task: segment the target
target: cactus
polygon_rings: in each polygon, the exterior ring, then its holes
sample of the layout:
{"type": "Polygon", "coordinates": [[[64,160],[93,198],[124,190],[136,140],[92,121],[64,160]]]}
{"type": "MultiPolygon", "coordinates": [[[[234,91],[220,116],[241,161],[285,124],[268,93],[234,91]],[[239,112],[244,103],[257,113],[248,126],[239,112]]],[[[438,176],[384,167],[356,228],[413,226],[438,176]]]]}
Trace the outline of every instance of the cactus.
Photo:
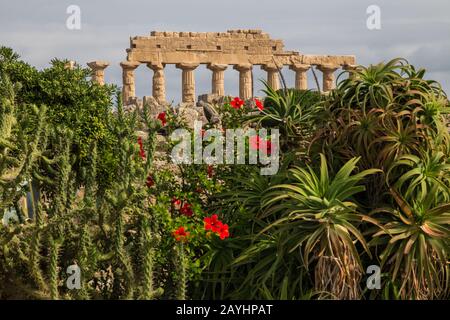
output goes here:
{"type": "Polygon", "coordinates": [[[33,280],[36,284],[39,290],[44,291],[48,291],[48,287],[44,279],[43,273],[41,267],[41,258],[42,260],[41,251],[41,238],[43,222],[42,219],[42,208],[40,202],[36,207],[36,221],[31,240],[30,248],[29,271],[33,280]]]}
{"type": "Polygon", "coordinates": [[[163,294],[163,289],[159,288],[155,289],[154,276],[154,257],[155,253],[154,246],[154,239],[152,239],[151,230],[148,219],[145,215],[141,218],[140,233],[140,254],[142,257],[142,286],[141,299],[148,300],[156,299],[158,297],[163,294]]]}
{"type": "MultiPolygon", "coordinates": [[[[22,219],[14,228],[0,226],[0,277],[8,280],[11,285],[0,288],[0,297],[12,295],[9,288],[15,287],[17,297],[56,299],[74,298],[79,299],[113,298],[128,299],[157,299],[165,291],[156,285],[167,281],[155,280],[160,274],[155,269],[159,267],[155,259],[157,244],[150,225],[158,225],[157,216],[149,216],[153,209],[144,203],[148,195],[145,181],[152,168],[156,131],[151,129],[145,142],[146,160],[137,157],[136,130],[142,130],[140,123],[149,128],[152,124],[146,109],[142,112],[125,113],[119,103],[117,112],[109,114],[109,130],[115,142],[114,159],[115,165],[111,184],[99,186],[98,179],[99,157],[96,141],[92,144],[91,152],[79,176],[75,176],[72,145],[73,132],[64,128],[49,127],[45,117],[46,108],[42,106],[26,108],[15,104],[14,91],[9,83],[10,93],[1,95],[0,117],[0,212],[16,204],[26,191],[31,191],[30,209],[33,213],[33,219],[22,219]],[[65,267],[74,263],[79,264],[81,271],[81,290],[71,290],[62,285],[65,267]],[[133,232],[137,232],[139,236],[133,236],[133,232]],[[141,271],[137,278],[136,271],[141,271]]],[[[185,274],[185,264],[181,263],[181,275],[185,274]]],[[[185,285],[180,296],[185,297],[185,285]]]]}
{"type": "Polygon", "coordinates": [[[50,297],[51,299],[55,300],[59,299],[58,285],[59,279],[59,271],[58,262],[61,245],[60,240],[55,240],[50,234],[49,243],[50,250],[49,265],[49,275],[50,297]]]}
{"type": "Polygon", "coordinates": [[[39,109],[35,106],[17,106],[15,102],[15,90],[17,90],[11,83],[7,77],[3,75],[0,82],[3,87],[3,95],[0,96],[0,213],[4,209],[15,205],[24,192],[25,185],[23,181],[29,181],[32,175],[38,160],[45,146],[46,136],[46,126],[45,121],[46,107],[42,105],[39,109]]]}
{"type": "Polygon", "coordinates": [[[186,300],[187,298],[187,280],[186,261],[183,242],[179,242],[181,243],[177,244],[175,252],[176,252],[176,256],[177,260],[176,267],[178,278],[177,284],[176,299],[179,300],[186,300]]]}

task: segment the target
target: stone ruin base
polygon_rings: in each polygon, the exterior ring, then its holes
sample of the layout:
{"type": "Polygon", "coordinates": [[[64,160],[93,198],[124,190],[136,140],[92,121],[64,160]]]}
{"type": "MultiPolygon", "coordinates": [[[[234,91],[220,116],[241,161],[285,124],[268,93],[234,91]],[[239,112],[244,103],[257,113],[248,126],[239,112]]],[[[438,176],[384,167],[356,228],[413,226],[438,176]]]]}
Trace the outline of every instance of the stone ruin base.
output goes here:
{"type": "MultiPolygon", "coordinates": [[[[211,106],[214,105],[221,105],[226,101],[231,101],[234,97],[230,96],[225,96],[214,94],[203,94],[199,95],[196,103],[188,103],[182,102],[176,105],[172,105],[170,102],[160,103],[152,96],[145,96],[141,99],[136,97],[130,98],[128,102],[124,107],[126,111],[132,111],[137,108],[142,110],[144,105],[148,105],[150,113],[150,116],[156,118],[159,113],[166,111],[169,109],[173,109],[176,114],[182,117],[189,127],[193,129],[194,121],[200,121],[204,124],[209,123],[220,126],[221,119],[211,106]]],[[[253,102],[254,98],[244,101],[248,105],[253,106],[253,102]]],[[[260,98],[261,102],[264,99],[260,98]]]]}
{"type": "MultiPolygon", "coordinates": [[[[222,105],[225,101],[229,101],[235,97],[227,96],[222,96],[215,94],[204,94],[199,96],[196,103],[180,103],[174,106],[170,102],[161,103],[151,96],[144,96],[143,99],[137,98],[130,99],[128,104],[124,107],[126,111],[130,112],[137,109],[142,110],[144,105],[148,105],[150,114],[150,117],[156,118],[158,114],[171,109],[184,120],[189,127],[193,130],[195,121],[200,121],[204,124],[211,123],[214,127],[221,128],[221,120],[219,115],[212,106],[217,105],[222,105]]],[[[163,130],[156,135],[156,148],[154,158],[153,167],[156,172],[166,169],[176,174],[179,170],[178,166],[171,161],[170,157],[169,142],[169,138],[163,130]]],[[[136,133],[145,140],[148,138],[148,133],[145,127],[136,133]]],[[[245,103],[253,106],[253,102],[254,98],[247,100],[245,103]]]]}

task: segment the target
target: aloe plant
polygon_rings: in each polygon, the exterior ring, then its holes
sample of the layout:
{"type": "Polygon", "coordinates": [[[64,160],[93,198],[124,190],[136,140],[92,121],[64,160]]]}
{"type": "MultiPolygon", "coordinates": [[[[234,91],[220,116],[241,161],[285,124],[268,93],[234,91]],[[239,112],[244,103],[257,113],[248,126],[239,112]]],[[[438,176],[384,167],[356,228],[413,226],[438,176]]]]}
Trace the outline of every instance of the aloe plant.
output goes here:
{"type": "Polygon", "coordinates": [[[436,192],[437,185],[422,198],[408,202],[393,187],[389,191],[396,202],[393,206],[374,210],[370,215],[377,215],[382,229],[372,235],[373,239],[369,242],[369,246],[375,246],[381,249],[379,256],[382,272],[387,272],[388,276],[385,286],[387,289],[389,282],[396,284],[396,290],[399,297],[403,299],[437,299],[448,298],[450,287],[450,269],[448,262],[450,255],[450,203],[442,203],[436,192]]]}
{"type": "Polygon", "coordinates": [[[387,173],[388,184],[391,181],[395,182],[394,186],[397,190],[401,190],[405,198],[410,199],[423,200],[433,188],[435,197],[441,197],[445,201],[450,200],[450,163],[444,153],[440,151],[434,152],[426,152],[422,151],[419,156],[408,154],[401,157],[390,167],[387,173]],[[402,174],[397,177],[391,177],[396,171],[402,174]]]}

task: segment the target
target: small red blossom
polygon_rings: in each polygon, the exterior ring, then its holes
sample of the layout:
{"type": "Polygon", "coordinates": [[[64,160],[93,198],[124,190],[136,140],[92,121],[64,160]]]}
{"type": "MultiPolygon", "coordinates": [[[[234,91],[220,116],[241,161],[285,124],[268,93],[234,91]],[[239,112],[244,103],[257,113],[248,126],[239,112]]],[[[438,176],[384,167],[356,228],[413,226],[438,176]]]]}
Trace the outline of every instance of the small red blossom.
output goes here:
{"type": "Polygon", "coordinates": [[[155,183],[153,177],[150,175],[149,175],[146,180],[146,184],[148,188],[149,186],[149,188],[153,186],[154,186],[155,183]]]}
{"type": "Polygon", "coordinates": [[[207,170],[207,172],[208,178],[212,178],[214,174],[214,169],[212,165],[208,165],[207,170]]]}
{"type": "Polygon", "coordinates": [[[261,151],[264,152],[268,155],[270,155],[272,150],[272,144],[270,140],[264,140],[260,138],[259,138],[258,142],[253,144],[252,148],[253,147],[254,149],[256,144],[258,146],[255,148],[261,151]]]}
{"type": "Polygon", "coordinates": [[[267,153],[266,154],[270,155],[272,150],[272,144],[270,140],[264,140],[260,137],[257,135],[253,136],[252,135],[249,139],[249,145],[251,149],[256,150],[264,151],[267,153]]]}
{"type": "Polygon", "coordinates": [[[266,150],[266,154],[269,155],[271,155],[272,149],[272,142],[268,140],[266,142],[266,147],[265,145],[266,150]]]}
{"type": "Polygon", "coordinates": [[[177,198],[173,197],[171,202],[172,204],[172,205],[176,206],[180,206],[181,204],[181,200],[177,198]]]}
{"type": "Polygon", "coordinates": [[[222,222],[218,220],[218,216],[219,215],[215,214],[210,217],[206,217],[204,218],[205,228],[206,231],[211,231],[215,233],[219,232],[220,229],[222,225],[222,222]]]}
{"type": "Polygon", "coordinates": [[[188,217],[192,217],[193,213],[192,207],[191,204],[187,203],[184,203],[180,210],[181,214],[184,215],[188,217]]]}
{"type": "Polygon", "coordinates": [[[264,105],[263,104],[260,100],[255,98],[254,101],[257,108],[261,111],[264,109],[264,105]]]}
{"type": "Polygon", "coordinates": [[[140,156],[144,161],[146,157],[145,151],[143,146],[143,142],[142,137],[139,136],[138,138],[139,150],[140,148],[139,152],[140,156]]]}
{"type": "Polygon", "coordinates": [[[244,101],[238,97],[235,97],[230,103],[233,108],[235,109],[239,109],[244,105],[244,101]]]}
{"type": "Polygon", "coordinates": [[[249,144],[250,148],[254,150],[258,150],[259,149],[262,142],[262,139],[257,135],[253,136],[252,135],[249,139],[249,144]]]}
{"type": "Polygon", "coordinates": [[[165,126],[167,122],[166,117],[166,113],[164,112],[162,112],[158,114],[157,119],[161,121],[163,127],[164,126],[165,126]]]}
{"type": "Polygon", "coordinates": [[[221,224],[220,227],[219,231],[217,232],[221,240],[225,240],[224,239],[229,237],[229,228],[227,224],[221,224]]]}
{"type": "Polygon", "coordinates": [[[206,132],[205,129],[202,128],[201,131],[201,137],[204,138],[206,132]]]}
{"type": "Polygon", "coordinates": [[[178,230],[173,231],[173,235],[176,241],[181,241],[186,242],[188,237],[190,233],[186,231],[184,227],[182,226],[177,229],[178,230]]]}
{"type": "Polygon", "coordinates": [[[214,233],[219,236],[221,240],[223,240],[228,237],[229,237],[229,225],[225,224],[219,220],[217,214],[214,214],[213,216],[207,217],[204,218],[205,228],[206,231],[210,231],[214,233]]]}

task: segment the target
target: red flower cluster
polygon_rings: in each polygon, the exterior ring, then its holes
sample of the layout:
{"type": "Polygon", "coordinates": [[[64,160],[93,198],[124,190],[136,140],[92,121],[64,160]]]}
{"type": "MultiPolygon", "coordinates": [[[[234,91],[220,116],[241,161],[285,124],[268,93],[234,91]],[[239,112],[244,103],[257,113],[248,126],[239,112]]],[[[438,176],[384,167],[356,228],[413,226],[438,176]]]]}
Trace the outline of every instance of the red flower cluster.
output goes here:
{"type": "Polygon", "coordinates": [[[180,213],[188,217],[192,217],[193,216],[193,212],[191,204],[187,203],[184,203],[180,210],[180,213]]]}
{"type": "Polygon", "coordinates": [[[177,210],[179,210],[182,215],[184,215],[188,217],[192,217],[194,213],[192,209],[192,205],[190,203],[186,202],[181,205],[181,203],[182,203],[180,199],[173,197],[171,202],[173,207],[177,210]]]}
{"type": "Polygon", "coordinates": [[[182,226],[180,227],[172,233],[176,241],[179,241],[186,242],[188,237],[189,237],[190,233],[186,231],[184,227],[182,226]]]}
{"type": "Polygon", "coordinates": [[[146,180],[146,184],[148,188],[149,186],[149,188],[153,186],[154,186],[155,183],[153,177],[150,175],[149,175],[146,180]]]}
{"type": "Polygon", "coordinates": [[[249,143],[251,149],[252,148],[253,150],[257,150],[266,151],[267,156],[268,155],[270,155],[272,150],[272,144],[270,140],[264,140],[260,137],[257,135],[253,136],[252,135],[249,139],[249,143]]]}
{"type": "Polygon", "coordinates": [[[140,150],[140,156],[144,161],[146,157],[145,151],[143,146],[143,142],[142,137],[139,136],[138,138],[138,142],[140,150]]]}
{"type": "Polygon", "coordinates": [[[180,206],[181,204],[181,200],[174,197],[173,196],[171,203],[172,201],[172,205],[175,206],[180,206]]]}
{"type": "Polygon", "coordinates": [[[244,105],[244,101],[238,97],[235,97],[230,103],[233,108],[235,109],[239,109],[244,105]]]}
{"type": "Polygon", "coordinates": [[[219,220],[218,221],[218,216],[215,214],[210,217],[206,217],[204,218],[205,228],[206,231],[211,231],[219,236],[221,240],[223,240],[228,237],[229,237],[229,228],[227,224],[222,224],[224,223],[219,220]]]}
{"type": "Polygon", "coordinates": [[[257,108],[261,111],[264,109],[264,105],[263,104],[260,100],[255,98],[254,101],[257,108]]]}
{"type": "MultiPolygon", "coordinates": [[[[218,236],[222,240],[223,240],[229,237],[229,229],[228,225],[219,220],[217,215],[215,214],[211,216],[204,218],[204,227],[208,234],[212,232],[218,236]]],[[[187,242],[191,232],[187,232],[185,226],[181,226],[172,232],[172,234],[177,242],[178,241],[187,242]]],[[[176,201],[180,201],[177,198],[176,201]]]]}
{"type": "Polygon", "coordinates": [[[164,126],[165,126],[167,122],[166,117],[166,113],[164,112],[162,112],[158,114],[157,119],[161,121],[163,127],[164,126]]]}

